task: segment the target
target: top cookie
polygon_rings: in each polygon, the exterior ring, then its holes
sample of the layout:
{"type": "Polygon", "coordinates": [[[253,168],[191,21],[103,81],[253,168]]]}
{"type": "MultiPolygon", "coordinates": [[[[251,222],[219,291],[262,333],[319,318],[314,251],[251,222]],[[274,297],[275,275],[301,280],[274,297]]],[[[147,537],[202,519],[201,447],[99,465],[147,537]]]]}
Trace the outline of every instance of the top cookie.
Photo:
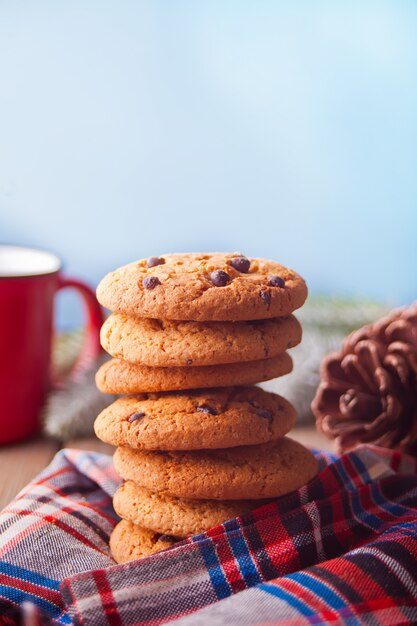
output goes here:
{"type": "Polygon", "coordinates": [[[108,274],[100,283],[97,289],[97,298],[102,305],[113,311],[136,317],[188,321],[231,321],[265,319],[286,316],[296,309],[302,306],[307,296],[307,288],[303,279],[293,271],[272,261],[261,259],[249,259],[237,253],[187,253],[183,254],[168,254],[137,261],[108,274]]]}

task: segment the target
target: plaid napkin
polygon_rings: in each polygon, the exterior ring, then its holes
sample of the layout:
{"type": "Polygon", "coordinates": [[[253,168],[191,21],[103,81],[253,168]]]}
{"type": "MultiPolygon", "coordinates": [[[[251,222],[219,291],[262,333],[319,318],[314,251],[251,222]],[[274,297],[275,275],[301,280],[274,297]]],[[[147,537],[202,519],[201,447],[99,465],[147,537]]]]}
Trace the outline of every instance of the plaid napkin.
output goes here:
{"type": "Polygon", "coordinates": [[[21,493],[0,515],[0,625],[73,624],[88,626],[145,624],[149,626],[170,622],[179,626],[234,624],[241,626],[265,625],[344,624],[396,625],[417,623],[417,469],[415,461],[398,453],[371,446],[363,446],[338,458],[317,452],[321,466],[320,474],[305,487],[268,505],[145,559],[123,565],[115,565],[108,551],[108,538],[116,520],[110,502],[119,481],[107,456],[73,450],[60,451],[49,467],[21,493]]]}

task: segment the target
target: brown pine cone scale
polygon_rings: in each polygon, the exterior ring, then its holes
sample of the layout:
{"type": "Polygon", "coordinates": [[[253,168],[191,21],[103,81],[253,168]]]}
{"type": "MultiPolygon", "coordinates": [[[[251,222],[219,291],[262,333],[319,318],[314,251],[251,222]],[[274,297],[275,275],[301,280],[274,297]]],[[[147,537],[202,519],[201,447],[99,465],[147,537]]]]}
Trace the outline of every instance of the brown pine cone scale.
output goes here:
{"type": "Polygon", "coordinates": [[[399,449],[417,456],[417,302],[409,307],[396,310],[378,322],[364,327],[348,336],[339,352],[328,356],[323,362],[321,370],[321,381],[312,405],[318,429],[330,438],[335,440],[339,451],[350,449],[359,443],[372,443],[393,449],[399,449]]]}

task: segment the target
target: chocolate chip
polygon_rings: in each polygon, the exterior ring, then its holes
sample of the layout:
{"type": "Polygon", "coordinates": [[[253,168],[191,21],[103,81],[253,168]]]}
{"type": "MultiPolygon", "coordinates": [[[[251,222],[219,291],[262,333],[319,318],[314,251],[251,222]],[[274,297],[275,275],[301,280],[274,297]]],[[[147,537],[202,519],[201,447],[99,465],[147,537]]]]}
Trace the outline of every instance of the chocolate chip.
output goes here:
{"type": "Polygon", "coordinates": [[[214,270],[210,275],[211,282],[212,282],[214,286],[218,287],[222,287],[228,284],[231,280],[230,276],[224,271],[222,270],[214,270]]]}
{"type": "Polygon", "coordinates": [[[152,256],[147,259],[147,267],[150,268],[160,265],[165,264],[165,259],[160,257],[159,257],[152,256]]]}
{"type": "Polygon", "coordinates": [[[156,277],[154,276],[150,276],[143,279],[142,284],[146,289],[151,290],[155,288],[157,286],[161,284],[160,280],[156,277]]]}
{"type": "Polygon", "coordinates": [[[128,417],[128,421],[131,423],[139,419],[143,418],[146,414],[145,412],[136,412],[134,413],[128,417]]]}
{"type": "Polygon", "coordinates": [[[208,405],[206,405],[204,404],[197,407],[197,411],[200,412],[209,414],[215,416],[213,415],[218,415],[218,411],[214,408],[208,405]]]}
{"type": "Polygon", "coordinates": [[[269,410],[265,409],[260,409],[262,410],[258,410],[257,413],[259,416],[268,420],[268,422],[272,422],[273,416],[271,412],[269,410]]]}
{"type": "Polygon", "coordinates": [[[262,300],[266,305],[270,305],[271,301],[271,294],[269,290],[267,290],[263,289],[265,290],[261,290],[259,294],[262,300]]]}
{"type": "Polygon", "coordinates": [[[242,273],[247,273],[250,267],[250,260],[243,256],[239,256],[234,258],[229,261],[229,263],[233,268],[242,273]]]}
{"type": "Polygon", "coordinates": [[[268,276],[268,285],[283,288],[285,285],[285,281],[280,276],[276,275],[270,275],[272,276],[268,276]]]}
{"type": "Polygon", "coordinates": [[[192,365],[193,362],[192,359],[187,359],[186,361],[186,365],[188,366],[192,365]]]}
{"type": "Polygon", "coordinates": [[[158,540],[170,543],[174,543],[178,540],[176,538],[170,535],[164,534],[163,534],[158,537],[158,540]]]}

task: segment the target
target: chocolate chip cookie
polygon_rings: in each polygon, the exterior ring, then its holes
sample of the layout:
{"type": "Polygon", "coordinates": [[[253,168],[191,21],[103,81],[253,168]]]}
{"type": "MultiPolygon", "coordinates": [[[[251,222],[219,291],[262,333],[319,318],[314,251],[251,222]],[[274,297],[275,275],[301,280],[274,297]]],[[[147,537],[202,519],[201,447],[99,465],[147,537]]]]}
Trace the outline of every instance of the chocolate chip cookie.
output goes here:
{"type": "Polygon", "coordinates": [[[108,274],[100,283],[97,290],[97,298],[102,305],[113,311],[134,317],[170,320],[211,321],[231,321],[265,319],[287,316],[303,304],[307,296],[307,288],[303,279],[295,272],[273,261],[249,258],[237,253],[166,254],[134,262],[108,274]]]}
{"type": "Polygon", "coordinates": [[[264,320],[233,322],[183,322],[145,318],[139,319],[120,314],[113,314],[105,322],[101,331],[101,346],[113,356],[134,363],[155,367],[190,366],[199,366],[252,361],[273,357],[298,344],[301,340],[301,326],[294,316],[264,320]]]}
{"type": "Polygon", "coordinates": [[[121,517],[157,533],[161,533],[184,538],[204,532],[211,528],[235,517],[240,516],[268,502],[260,500],[238,500],[232,501],[210,500],[193,500],[176,498],[167,494],[152,492],[136,484],[132,481],[127,481],[116,492],[113,503],[116,513],[121,517]]]}
{"type": "Polygon", "coordinates": [[[117,563],[122,563],[143,558],[160,551],[171,546],[177,542],[178,538],[153,532],[153,531],[134,524],[127,520],[123,520],[115,526],[110,537],[110,548],[112,556],[117,563]]]}
{"type": "Polygon", "coordinates": [[[232,500],[273,498],[290,492],[302,486],[315,476],[318,470],[318,464],[312,453],[299,443],[286,437],[276,441],[255,446],[245,446],[226,449],[165,452],[136,450],[126,447],[119,447],[114,456],[115,470],[126,480],[131,480],[151,491],[165,493],[179,498],[232,500]]]}
{"type": "Polygon", "coordinates": [[[125,394],[155,392],[241,385],[249,385],[268,380],[284,375],[290,372],[292,368],[292,359],[286,352],[272,358],[247,362],[206,366],[170,367],[149,367],[144,365],[132,364],[121,359],[112,359],[104,363],[99,369],[96,375],[96,385],[102,392],[116,394],[125,394]]]}
{"type": "Polygon", "coordinates": [[[225,448],[263,443],[281,438],[292,428],[295,420],[295,411],[291,404],[281,396],[253,387],[231,387],[216,389],[160,394],[131,395],[120,398],[103,410],[96,419],[94,426],[96,435],[102,440],[113,445],[126,445],[133,448],[153,450],[181,450],[225,448]]]}

